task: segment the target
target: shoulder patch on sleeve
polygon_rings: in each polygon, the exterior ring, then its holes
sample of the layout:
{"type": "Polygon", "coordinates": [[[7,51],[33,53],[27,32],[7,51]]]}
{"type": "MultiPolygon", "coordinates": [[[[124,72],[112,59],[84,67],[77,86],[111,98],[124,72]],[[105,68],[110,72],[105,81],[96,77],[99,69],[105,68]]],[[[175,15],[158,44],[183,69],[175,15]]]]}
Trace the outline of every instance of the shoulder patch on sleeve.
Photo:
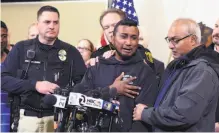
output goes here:
{"type": "Polygon", "coordinates": [[[149,51],[145,52],[146,59],[151,63],[155,63],[154,62],[151,52],[147,52],[149,51]]]}

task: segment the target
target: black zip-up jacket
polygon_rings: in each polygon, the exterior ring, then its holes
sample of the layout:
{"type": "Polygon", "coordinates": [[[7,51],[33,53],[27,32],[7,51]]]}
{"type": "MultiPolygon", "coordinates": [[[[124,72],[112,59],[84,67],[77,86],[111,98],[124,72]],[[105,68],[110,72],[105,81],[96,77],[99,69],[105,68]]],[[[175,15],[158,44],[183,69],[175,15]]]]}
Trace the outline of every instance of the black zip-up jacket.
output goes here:
{"type": "MultiPolygon", "coordinates": [[[[44,95],[37,92],[35,88],[36,82],[45,80],[51,82],[58,84],[61,87],[65,87],[69,84],[70,71],[70,67],[72,63],[72,78],[75,83],[79,83],[83,77],[86,69],[84,62],[80,54],[76,48],[58,39],[54,43],[52,46],[47,45],[39,43],[38,37],[35,39],[22,41],[17,43],[12,50],[8,55],[6,59],[1,66],[1,89],[10,93],[21,96],[21,105],[25,105],[37,109],[43,109],[41,99],[44,95]],[[21,79],[21,75],[23,75],[27,69],[28,64],[29,60],[27,57],[27,51],[29,50],[35,51],[35,55],[30,64],[27,75],[25,79],[21,79]]],[[[53,110],[50,107],[49,110],[53,110]]]]}
{"type": "Polygon", "coordinates": [[[151,68],[143,62],[142,58],[136,53],[132,58],[123,62],[119,61],[113,56],[109,59],[99,58],[99,63],[96,64],[96,65],[89,68],[88,69],[81,83],[83,87],[81,91],[86,94],[95,89],[103,88],[99,91],[102,91],[104,93],[109,91],[109,87],[114,81],[123,71],[125,75],[134,76],[138,77],[137,78],[137,79],[133,81],[133,85],[140,86],[141,88],[139,96],[138,96],[134,99],[124,96],[119,95],[120,107],[120,115],[123,121],[122,126],[122,128],[116,128],[116,130],[114,126],[115,131],[131,131],[135,132],[142,131],[148,131],[150,127],[149,125],[145,125],[141,122],[139,121],[135,122],[132,120],[133,110],[134,109],[136,104],[141,103],[151,106],[153,105],[157,95],[158,89],[155,74],[151,68]]]}
{"type": "MultiPolygon", "coordinates": [[[[216,118],[215,118],[217,123],[218,121],[219,123],[219,98],[218,101],[216,112],[216,118]]],[[[214,50],[215,44],[213,43],[207,48],[213,50],[214,50]]]]}

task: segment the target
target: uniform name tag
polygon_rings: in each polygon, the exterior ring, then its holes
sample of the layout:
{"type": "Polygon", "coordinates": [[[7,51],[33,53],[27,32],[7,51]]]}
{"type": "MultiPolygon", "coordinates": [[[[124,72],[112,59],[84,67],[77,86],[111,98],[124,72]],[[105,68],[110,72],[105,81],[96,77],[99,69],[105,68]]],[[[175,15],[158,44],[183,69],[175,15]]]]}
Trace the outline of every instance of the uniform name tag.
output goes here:
{"type": "MultiPolygon", "coordinates": [[[[37,64],[41,64],[41,62],[39,61],[31,61],[32,62],[30,63],[37,64]]],[[[29,63],[30,61],[30,60],[25,60],[26,63],[29,63]]]]}

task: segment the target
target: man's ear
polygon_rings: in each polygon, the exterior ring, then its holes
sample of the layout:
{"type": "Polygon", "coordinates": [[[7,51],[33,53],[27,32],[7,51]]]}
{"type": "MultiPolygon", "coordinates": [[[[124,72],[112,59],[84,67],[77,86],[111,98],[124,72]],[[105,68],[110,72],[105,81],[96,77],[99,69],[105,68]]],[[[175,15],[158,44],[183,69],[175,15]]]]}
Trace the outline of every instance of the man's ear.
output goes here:
{"type": "Polygon", "coordinates": [[[194,47],[196,45],[198,40],[197,41],[198,38],[194,35],[191,36],[191,41],[194,47]]]}

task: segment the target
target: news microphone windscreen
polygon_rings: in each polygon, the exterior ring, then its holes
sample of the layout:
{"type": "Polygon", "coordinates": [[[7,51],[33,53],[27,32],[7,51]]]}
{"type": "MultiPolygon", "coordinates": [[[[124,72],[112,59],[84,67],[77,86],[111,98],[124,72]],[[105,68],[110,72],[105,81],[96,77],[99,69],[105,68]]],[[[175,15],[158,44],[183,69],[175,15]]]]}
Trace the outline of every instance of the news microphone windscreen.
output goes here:
{"type": "Polygon", "coordinates": [[[97,90],[95,89],[91,91],[86,95],[94,98],[101,98],[102,96],[102,94],[97,90]]]}
{"type": "Polygon", "coordinates": [[[43,102],[44,104],[52,106],[56,104],[57,100],[57,99],[54,95],[50,94],[46,95],[45,95],[43,99],[43,102]]]}
{"type": "Polygon", "coordinates": [[[82,93],[83,93],[84,89],[85,89],[84,85],[83,85],[79,83],[80,84],[76,84],[72,90],[71,88],[71,92],[82,93]]]}
{"type": "Polygon", "coordinates": [[[109,99],[112,98],[116,97],[117,93],[117,90],[115,88],[111,88],[111,90],[109,87],[107,91],[103,91],[102,93],[102,97],[101,98],[106,101],[107,101],[111,100],[109,99]]]}
{"type": "Polygon", "coordinates": [[[109,90],[109,94],[111,98],[112,98],[116,97],[117,93],[117,89],[113,88],[112,88],[110,89],[109,90]]]}

